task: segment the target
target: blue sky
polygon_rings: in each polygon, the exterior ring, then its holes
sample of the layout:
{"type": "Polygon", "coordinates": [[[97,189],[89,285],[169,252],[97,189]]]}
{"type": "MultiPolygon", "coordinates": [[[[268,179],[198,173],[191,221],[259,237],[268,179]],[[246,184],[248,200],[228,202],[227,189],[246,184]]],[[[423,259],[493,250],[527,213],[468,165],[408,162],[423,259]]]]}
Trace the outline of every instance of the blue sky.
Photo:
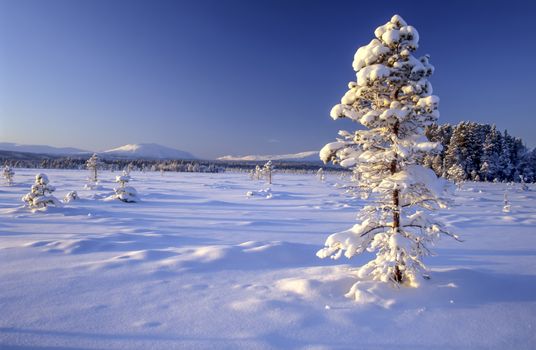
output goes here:
{"type": "Polygon", "coordinates": [[[536,7],[531,1],[280,1],[199,0],[195,1],[56,1],[0,0],[0,141],[75,147],[98,151],[127,143],[154,142],[191,152],[201,157],[211,158],[226,154],[253,154],[284,153],[318,149],[336,137],[337,129],[353,129],[351,122],[330,120],[329,111],[345,92],[348,81],[356,79],[351,66],[354,50],[372,40],[374,29],[398,12],[421,33],[419,54],[429,53],[437,71],[431,79],[435,93],[441,97],[441,122],[455,123],[464,120],[492,123],[524,139],[528,146],[536,147],[536,126],[532,104],[536,99],[536,74],[532,65],[536,58],[534,15],[536,7]]]}

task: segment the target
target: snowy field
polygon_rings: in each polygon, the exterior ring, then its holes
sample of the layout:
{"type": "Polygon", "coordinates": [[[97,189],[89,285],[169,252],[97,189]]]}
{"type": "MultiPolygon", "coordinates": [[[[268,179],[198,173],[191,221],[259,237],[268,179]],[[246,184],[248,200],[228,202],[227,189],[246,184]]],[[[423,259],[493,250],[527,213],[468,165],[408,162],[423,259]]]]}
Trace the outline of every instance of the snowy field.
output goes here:
{"type": "Polygon", "coordinates": [[[432,271],[432,278],[419,289],[374,286],[358,301],[343,297],[355,280],[351,269],[369,260],[369,256],[334,261],[314,256],[329,234],[349,228],[363,202],[346,197],[335,185],[339,178],[328,174],[326,183],[319,182],[314,175],[275,175],[271,198],[246,196],[246,191],[263,189],[264,185],[241,174],[133,173],[131,185],[138,190],[142,202],[133,204],[96,199],[112,191],[114,174],[102,172],[103,191],[82,190],[87,171],[46,170],[58,198],[75,189],[83,199],[44,213],[21,208],[20,197],[27,193],[37,171],[16,169],[14,187],[0,186],[0,349],[415,349],[535,349],[536,341],[536,187],[525,193],[517,185],[469,183],[456,192],[456,205],[440,214],[465,241],[461,243],[442,237],[436,248],[437,256],[425,259],[432,271]],[[512,205],[509,213],[502,212],[505,187],[512,205]]]}

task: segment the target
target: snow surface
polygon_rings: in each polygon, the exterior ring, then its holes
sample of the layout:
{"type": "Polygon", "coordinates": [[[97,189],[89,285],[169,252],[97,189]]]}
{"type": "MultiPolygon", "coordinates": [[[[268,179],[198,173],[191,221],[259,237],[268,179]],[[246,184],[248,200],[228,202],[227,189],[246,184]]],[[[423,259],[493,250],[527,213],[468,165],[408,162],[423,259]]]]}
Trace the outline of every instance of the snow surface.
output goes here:
{"type": "Polygon", "coordinates": [[[323,246],[326,234],[347,229],[364,202],[346,197],[338,186],[339,176],[327,175],[325,182],[319,182],[314,174],[304,175],[277,174],[271,187],[272,197],[248,197],[244,194],[263,185],[249,179],[247,174],[132,173],[132,184],[139,190],[141,203],[108,202],[100,200],[111,193],[116,173],[100,172],[102,191],[83,190],[88,171],[46,170],[59,198],[75,189],[81,198],[62,207],[34,213],[20,207],[20,198],[33,182],[36,170],[16,169],[15,185],[0,188],[0,349],[389,349],[533,349],[536,343],[536,208],[536,186],[529,184],[531,191],[522,191],[519,185],[468,183],[456,192],[457,199],[453,208],[438,213],[466,242],[442,239],[434,249],[439,255],[425,260],[432,269],[432,278],[420,288],[398,288],[363,280],[351,291],[353,299],[343,296],[357,280],[353,269],[371,259],[365,255],[348,260],[320,260],[314,254],[323,246]],[[511,209],[509,213],[502,212],[506,188],[511,209]]]}
{"type": "Polygon", "coordinates": [[[196,157],[187,152],[164,146],[153,143],[142,143],[138,144],[128,144],[123,146],[108,150],[99,153],[101,156],[106,158],[113,157],[139,159],[195,159],[196,157]]]}

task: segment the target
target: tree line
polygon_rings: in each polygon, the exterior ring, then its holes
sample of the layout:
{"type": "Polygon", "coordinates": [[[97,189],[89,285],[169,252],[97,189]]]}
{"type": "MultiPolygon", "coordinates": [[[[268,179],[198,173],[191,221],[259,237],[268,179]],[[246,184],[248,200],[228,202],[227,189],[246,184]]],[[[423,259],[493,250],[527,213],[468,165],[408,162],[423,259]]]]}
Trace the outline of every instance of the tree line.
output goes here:
{"type": "Polygon", "coordinates": [[[437,175],[459,182],[468,180],[479,181],[520,182],[522,177],[525,182],[536,182],[536,149],[529,150],[520,138],[512,136],[506,131],[502,132],[497,129],[495,125],[484,124],[473,122],[463,121],[456,125],[446,124],[434,124],[426,128],[425,133],[429,140],[435,142],[440,142],[443,147],[440,153],[435,155],[429,155],[424,158],[424,165],[434,170],[437,175]]]}

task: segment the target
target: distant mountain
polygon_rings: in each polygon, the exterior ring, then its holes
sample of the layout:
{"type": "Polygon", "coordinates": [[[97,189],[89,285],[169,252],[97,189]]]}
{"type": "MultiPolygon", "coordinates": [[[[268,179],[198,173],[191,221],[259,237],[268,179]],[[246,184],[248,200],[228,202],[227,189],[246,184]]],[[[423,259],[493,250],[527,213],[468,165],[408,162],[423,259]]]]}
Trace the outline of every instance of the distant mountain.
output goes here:
{"type": "Polygon", "coordinates": [[[116,158],[139,159],[197,159],[191,153],[152,143],[141,143],[139,144],[129,144],[116,148],[104,151],[99,153],[103,158],[116,158]]]}
{"type": "Polygon", "coordinates": [[[13,160],[18,161],[33,161],[44,160],[54,158],[59,158],[63,155],[55,155],[35,153],[0,150],[0,163],[7,161],[13,160]]]}
{"type": "Polygon", "coordinates": [[[224,156],[217,158],[218,160],[227,161],[265,161],[269,160],[288,161],[314,162],[320,162],[319,155],[319,151],[307,151],[293,154],[273,155],[258,155],[238,156],[234,156],[230,155],[224,156]]]}
{"type": "Polygon", "coordinates": [[[90,153],[89,151],[84,150],[70,147],[66,147],[62,148],[43,145],[25,145],[14,143],[0,142],[0,150],[7,151],[27,153],[49,154],[52,155],[78,155],[90,153]]]}

